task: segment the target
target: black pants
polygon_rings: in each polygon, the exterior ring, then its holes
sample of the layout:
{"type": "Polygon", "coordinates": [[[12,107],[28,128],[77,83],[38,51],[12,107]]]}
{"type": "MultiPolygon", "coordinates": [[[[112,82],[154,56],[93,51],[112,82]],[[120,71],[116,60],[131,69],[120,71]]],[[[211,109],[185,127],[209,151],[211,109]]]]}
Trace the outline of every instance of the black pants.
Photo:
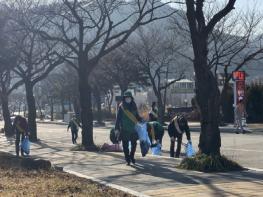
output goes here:
{"type": "Polygon", "coordinates": [[[174,156],[178,158],[180,155],[181,150],[182,138],[183,135],[177,135],[179,136],[175,136],[175,140],[177,141],[177,144],[176,153],[174,151],[175,146],[175,142],[176,141],[171,141],[170,148],[170,157],[174,157],[174,156]],[[175,155],[173,154],[175,153],[175,155]]]}
{"type": "Polygon", "coordinates": [[[136,153],[137,140],[131,140],[131,150],[129,150],[129,141],[125,140],[122,140],[123,150],[125,157],[126,162],[130,163],[133,158],[134,160],[135,151],[136,153]]]}
{"type": "MultiPolygon", "coordinates": [[[[24,133],[22,133],[16,130],[16,136],[15,145],[16,151],[16,155],[19,156],[19,149],[20,139],[22,142],[25,138],[25,137],[24,133]]],[[[21,155],[24,156],[24,152],[21,146],[21,155]]]]}
{"type": "Polygon", "coordinates": [[[78,143],[76,141],[78,137],[78,130],[71,130],[72,138],[72,143],[74,144],[78,143]]]}

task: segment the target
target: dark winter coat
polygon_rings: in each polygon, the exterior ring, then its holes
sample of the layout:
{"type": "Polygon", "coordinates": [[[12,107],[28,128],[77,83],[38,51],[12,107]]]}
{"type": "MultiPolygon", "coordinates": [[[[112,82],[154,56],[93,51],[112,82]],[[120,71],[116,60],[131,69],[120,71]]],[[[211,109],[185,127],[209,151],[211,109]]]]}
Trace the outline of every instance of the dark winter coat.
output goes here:
{"type": "Polygon", "coordinates": [[[117,118],[115,126],[115,130],[119,130],[120,132],[120,139],[125,141],[134,140],[132,141],[136,140],[137,136],[135,130],[135,128],[136,122],[133,121],[127,116],[123,110],[123,109],[127,110],[134,115],[134,116],[139,123],[142,119],[139,115],[136,104],[133,100],[130,104],[129,104],[124,101],[120,104],[117,114],[117,118]]]}
{"type": "Polygon", "coordinates": [[[13,129],[15,133],[23,133],[24,135],[28,135],[29,131],[28,130],[28,124],[26,118],[25,118],[21,116],[16,116],[13,123],[12,129],[13,129]]]}
{"type": "Polygon", "coordinates": [[[188,122],[185,118],[181,116],[180,118],[174,118],[170,123],[168,126],[168,133],[170,137],[174,137],[176,138],[180,136],[185,132],[187,137],[187,140],[191,140],[190,131],[188,124],[188,122]],[[175,121],[177,121],[179,127],[181,131],[181,132],[176,129],[175,125],[175,121]]]}
{"type": "Polygon", "coordinates": [[[78,127],[81,127],[80,121],[76,118],[75,118],[71,120],[70,121],[68,125],[68,129],[71,128],[71,131],[78,131],[78,127]]]}

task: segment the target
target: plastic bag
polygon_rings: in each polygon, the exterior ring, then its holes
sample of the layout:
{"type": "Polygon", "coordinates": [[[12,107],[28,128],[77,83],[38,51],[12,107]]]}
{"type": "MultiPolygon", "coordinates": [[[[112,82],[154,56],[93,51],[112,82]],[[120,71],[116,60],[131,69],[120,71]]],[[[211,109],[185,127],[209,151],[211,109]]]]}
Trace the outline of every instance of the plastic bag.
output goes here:
{"type": "Polygon", "coordinates": [[[191,143],[188,142],[186,146],[186,157],[193,157],[195,155],[195,151],[191,143]]]}
{"type": "Polygon", "coordinates": [[[110,134],[110,139],[113,144],[118,144],[118,135],[120,135],[115,133],[115,129],[113,129],[115,128],[111,129],[110,134]]]}
{"type": "Polygon", "coordinates": [[[26,136],[23,140],[21,144],[21,147],[25,154],[29,155],[30,153],[30,142],[28,137],[26,136]]]}
{"type": "Polygon", "coordinates": [[[141,141],[145,141],[149,140],[146,138],[149,138],[147,130],[147,124],[145,123],[137,123],[135,126],[135,131],[137,132],[139,140],[141,141]]]}
{"type": "Polygon", "coordinates": [[[161,154],[161,144],[158,143],[156,146],[152,147],[151,152],[152,150],[152,155],[160,156],[161,154]]]}
{"type": "Polygon", "coordinates": [[[148,134],[147,129],[147,124],[145,123],[137,123],[135,126],[135,131],[137,132],[139,140],[140,140],[141,153],[143,157],[147,154],[150,148],[151,144],[148,134]]]}
{"type": "Polygon", "coordinates": [[[145,157],[147,154],[149,150],[151,145],[146,141],[141,141],[140,144],[141,151],[142,157],[145,157]]]}

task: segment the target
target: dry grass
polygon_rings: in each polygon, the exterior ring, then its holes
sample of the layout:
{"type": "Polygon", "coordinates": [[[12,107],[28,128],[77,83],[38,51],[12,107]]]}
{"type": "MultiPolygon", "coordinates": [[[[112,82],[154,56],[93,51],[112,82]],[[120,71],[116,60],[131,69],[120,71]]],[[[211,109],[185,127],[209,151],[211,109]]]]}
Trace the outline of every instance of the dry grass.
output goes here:
{"type": "Polygon", "coordinates": [[[237,163],[231,160],[224,156],[218,155],[214,155],[214,156],[202,154],[197,154],[195,157],[191,158],[184,158],[178,167],[182,169],[193,170],[204,172],[221,172],[236,171],[240,171],[245,170],[244,168],[237,163]]]}
{"type": "MultiPolygon", "coordinates": [[[[125,196],[130,197],[131,195],[126,194],[118,190],[113,189],[100,185],[88,180],[81,178],[62,172],[51,170],[47,171],[27,170],[19,168],[17,165],[16,168],[11,168],[7,165],[8,163],[4,161],[5,165],[0,161],[0,196],[8,197],[11,196],[35,196],[40,197],[45,196],[61,196],[98,197],[105,197],[109,196],[118,197],[123,197],[125,196]]],[[[1,155],[0,153],[0,160],[2,161],[1,155]]]]}

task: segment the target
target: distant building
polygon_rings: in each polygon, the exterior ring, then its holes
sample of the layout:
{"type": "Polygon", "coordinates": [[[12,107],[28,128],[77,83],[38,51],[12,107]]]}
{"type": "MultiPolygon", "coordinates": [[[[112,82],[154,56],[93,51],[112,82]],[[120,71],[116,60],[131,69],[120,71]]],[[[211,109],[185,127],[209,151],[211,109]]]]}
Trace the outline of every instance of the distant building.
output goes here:
{"type": "Polygon", "coordinates": [[[191,80],[187,79],[183,79],[176,82],[168,88],[167,93],[167,105],[170,107],[192,107],[192,100],[195,96],[195,82],[191,80]]]}
{"type": "MultiPolygon", "coordinates": [[[[184,79],[180,80],[171,85],[167,90],[167,97],[166,106],[169,107],[192,107],[192,106],[191,102],[195,95],[195,82],[192,80],[187,79],[184,79]]],[[[147,91],[148,103],[152,103],[152,102],[157,100],[154,93],[152,88],[151,88],[147,91]]],[[[174,80],[175,79],[170,79],[169,78],[168,83],[174,80]]]]}

